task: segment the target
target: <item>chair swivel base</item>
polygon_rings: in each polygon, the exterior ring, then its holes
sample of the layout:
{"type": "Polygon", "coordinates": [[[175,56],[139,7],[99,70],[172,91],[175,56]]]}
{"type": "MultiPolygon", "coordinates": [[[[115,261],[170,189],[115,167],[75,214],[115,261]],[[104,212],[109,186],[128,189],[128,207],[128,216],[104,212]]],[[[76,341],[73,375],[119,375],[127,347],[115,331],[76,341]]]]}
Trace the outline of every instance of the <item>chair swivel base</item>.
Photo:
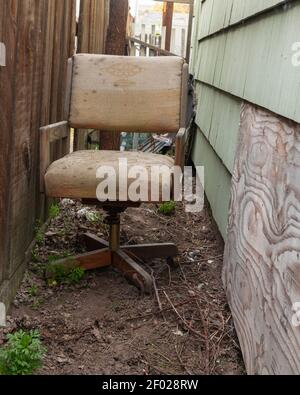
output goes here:
{"type": "Polygon", "coordinates": [[[90,233],[85,233],[83,237],[88,253],[77,256],[72,259],[76,261],[76,265],[86,270],[92,270],[110,266],[122,273],[127,280],[137,286],[144,293],[151,293],[153,285],[152,277],[137,263],[144,260],[159,258],[166,258],[171,263],[173,262],[173,258],[178,255],[178,251],[177,246],[171,243],[157,244],[148,244],[129,246],[130,245],[121,246],[114,251],[109,248],[109,243],[90,233]]]}
{"type": "Polygon", "coordinates": [[[133,245],[120,246],[120,214],[124,211],[124,207],[114,207],[110,206],[104,209],[109,213],[105,221],[110,227],[110,241],[108,242],[90,233],[83,234],[83,241],[88,252],[74,257],[70,257],[53,263],[53,265],[62,265],[66,267],[80,267],[86,270],[92,270],[112,266],[122,273],[127,280],[137,286],[144,293],[151,293],[153,285],[152,276],[141,267],[138,262],[150,259],[161,258],[165,258],[171,265],[173,262],[173,258],[178,255],[178,250],[176,245],[172,243],[133,245]]]}

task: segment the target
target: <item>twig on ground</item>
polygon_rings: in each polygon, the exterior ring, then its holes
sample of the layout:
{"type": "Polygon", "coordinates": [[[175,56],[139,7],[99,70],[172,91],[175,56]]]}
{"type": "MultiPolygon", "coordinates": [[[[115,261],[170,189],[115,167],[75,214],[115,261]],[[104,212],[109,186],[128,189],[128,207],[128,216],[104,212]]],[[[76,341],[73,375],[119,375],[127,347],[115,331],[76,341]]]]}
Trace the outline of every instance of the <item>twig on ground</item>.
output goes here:
{"type": "Polygon", "coordinates": [[[178,351],[177,344],[175,344],[175,349],[178,360],[181,366],[188,375],[193,375],[186,366],[183,361],[179,352],[178,351]]]}
{"type": "Polygon", "coordinates": [[[174,311],[178,317],[180,319],[187,329],[188,329],[196,335],[202,338],[203,339],[205,339],[203,335],[199,332],[194,329],[180,314],[177,309],[174,305],[165,291],[164,290],[164,294],[171,306],[174,311]]]}
{"type": "Polygon", "coordinates": [[[156,280],[153,273],[153,269],[152,271],[151,276],[152,277],[153,285],[157,302],[159,309],[164,319],[165,322],[166,320],[166,319],[163,312],[163,308],[159,294],[158,288],[157,287],[156,280]]]}
{"type": "MultiPolygon", "coordinates": [[[[139,319],[142,319],[154,316],[155,315],[162,313],[160,312],[165,312],[169,311],[173,309],[172,307],[165,307],[160,311],[152,312],[141,316],[131,317],[132,318],[127,318],[126,321],[131,321],[139,319]]],[[[194,299],[192,298],[188,299],[190,300],[185,300],[185,301],[180,303],[175,306],[176,308],[181,307],[190,303],[194,299]]]]}

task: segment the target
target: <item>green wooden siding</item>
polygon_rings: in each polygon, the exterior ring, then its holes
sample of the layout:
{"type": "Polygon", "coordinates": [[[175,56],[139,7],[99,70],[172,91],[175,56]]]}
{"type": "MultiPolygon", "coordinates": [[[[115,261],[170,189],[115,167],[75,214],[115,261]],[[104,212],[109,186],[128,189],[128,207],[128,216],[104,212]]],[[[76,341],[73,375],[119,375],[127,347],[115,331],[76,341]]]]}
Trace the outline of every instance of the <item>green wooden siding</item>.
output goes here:
{"type": "Polygon", "coordinates": [[[198,92],[198,106],[196,119],[196,123],[219,157],[228,171],[233,172],[234,157],[231,153],[235,152],[237,140],[240,117],[241,101],[232,96],[219,91],[211,87],[201,83],[199,83],[197,88],[198,92]]]}
{"type": "Polygon", "coordinates": [[[193,154],[194,163],[206,165],[206,192],[211,204],[214,215],[224,237],[228,213],[228,203],[230,191],[230,175],[233,168],[239,125],[241,103],[245,100],[259,105],[271,111],[300,123],[300,68],[292,65],[292,44],[300,41],[300,0],[287,1],[271,0],[198,0],[196,3],[193,48],[193,56],[191,64],[191,71],[196,79],[198,100],[196,123],[199,129],[193,154]],[[214,196],[221,191],[225,199],[220,201],[220,196],[214,196]]]}
{"type": "Polygon", "coordinates": [[[263,12],[280,5],[286,5],[286,0],[209,0],[205,0],[202,4],[202,8],[199,23],[200,28],[198,32],[198,40],[202,39],[221,30],[238,23],[244,21],[249,18],[254,17],[263,12]]]}
{"type": "Polygon", "coordinates": [[[194,162],[199,166],[205,166],[205,188],[206,194],[212,208],[214,217],[224,239],[226,238],[228,212],[230,199],[231,175],[223,164],[218,156],[204,136],[200,131],[198,131],[196,137],[193,153],[194,162]]]}

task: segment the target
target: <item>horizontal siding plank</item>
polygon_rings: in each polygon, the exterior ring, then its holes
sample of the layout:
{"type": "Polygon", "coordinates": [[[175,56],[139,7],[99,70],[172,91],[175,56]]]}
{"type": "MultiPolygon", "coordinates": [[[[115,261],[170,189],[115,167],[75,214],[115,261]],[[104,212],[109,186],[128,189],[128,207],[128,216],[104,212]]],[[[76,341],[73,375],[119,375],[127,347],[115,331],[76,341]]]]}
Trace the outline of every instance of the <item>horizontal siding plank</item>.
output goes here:
{"type": "Polygon", "coordinates": [[[196,117],[196,122],[199,127],[218,155],[226,167],[228,171],[232,173],[234,164],[234,157],[233,153],[235,152],[237,143],[240,117],[241,101],[229,95],[223,93],[209,86],[202,84],[198,84],[197,87],[198,105],[196,117]]]}
{"type": "Polygon", "coordinates": [[[212,212],[223,238],[226,239],[229,207],[231,186],[231,175],[221,161],[203,134],[198,130],[195,141],[192,157],[193,161],[196,166],[205,166],[205,188],[206,194],[211,206],[212,212]]]}
{"type": "Polygon", "coordinates": [[[300,107],[296,99],[299,95],[300,77],[300,68],[292,65],[292,43],[300,41],[300,1],[296,1],[293,7],[289,8],[284,12],[274,12],[267,15],[258,17],[254,22],[243,25],[199,43],[196,53],[197,63],[194,68],[196,79],[238,97],[259,105],[288,118],[300,123],[300,107]]]}
{"type": "MultiPolygon", "coordinates": [[[[207,37],[231,26],[241,23],[246,20],[259,14],[281,5],[288,7],[287,0],[207,0],[201,4],[199,2],[199,7],[201,7],[201,13],[199,23],[200,28],[198,31],[198,39],[201,40],[207,37]]],[[[299,0],[290,0],[291,3],[297,1],[299,0]]]]}

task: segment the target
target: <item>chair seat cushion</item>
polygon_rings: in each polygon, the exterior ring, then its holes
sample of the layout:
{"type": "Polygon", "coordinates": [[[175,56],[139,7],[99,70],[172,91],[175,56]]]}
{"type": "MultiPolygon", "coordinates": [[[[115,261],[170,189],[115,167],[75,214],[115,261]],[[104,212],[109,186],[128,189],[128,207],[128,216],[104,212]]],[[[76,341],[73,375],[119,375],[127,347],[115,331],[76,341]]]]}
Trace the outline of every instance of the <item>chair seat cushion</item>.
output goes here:
{"type": "MultiPolygon", "coordinates": [[[[144,180],[147,175],[148,185],[148,198],[140,201],[161,201],[161,192],[158,200],[151,199],[151,166],[164,166],[163,174],[168,174],[166,171],[174,166],[174,160],[167,156],[148,153],[138,152],[100,151],[87,150],[74,152],[55,162],[49,167],[45,176],[45,186],[47,196],[56,198],[97,199],[97,187],[101,180],[96,178],[97,170],[102,166],[108,166],[114,169],[116,176],[116,184],[117,200],[114,195],[108,197],[108,201],[112,201],[119,200],[119,159],[127,159],[128,173],[133,166],[141,166],[147,170],[139,178],[144,180]]],[[[160,191],[167,187],[172,188],[172,177],[164,177],[160,176],[159,181],[160,191]]],[[[128,189],[135,179],[128,177],[128,189]]]]}

